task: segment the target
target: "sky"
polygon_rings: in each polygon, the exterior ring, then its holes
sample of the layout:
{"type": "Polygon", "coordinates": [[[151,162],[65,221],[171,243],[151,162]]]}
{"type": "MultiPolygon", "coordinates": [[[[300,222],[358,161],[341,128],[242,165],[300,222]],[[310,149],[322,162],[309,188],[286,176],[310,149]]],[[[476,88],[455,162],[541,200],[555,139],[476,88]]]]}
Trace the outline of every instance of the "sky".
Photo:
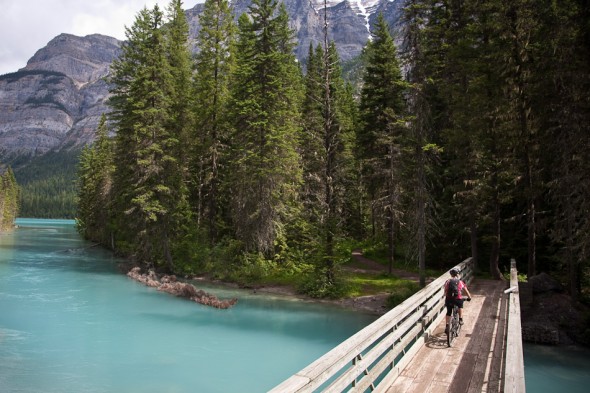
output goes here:
{"type": "MultiPolygon", "coordinates": [[[[125,27],[131,27],[138,13],[143,7],[152,8],[157,3],[164,11],[170,1],[166,0],[0,0],[0,75],[17,71],[25,66],[27,61],[53,38],[62,33],[68,33],[81,36],[97,33],[114,37],[121,40],[125,39],[125,27]]],[[[193,8],[195,4],[203,2],[205,0],[183,0],[183,9],[193,8]]]]}

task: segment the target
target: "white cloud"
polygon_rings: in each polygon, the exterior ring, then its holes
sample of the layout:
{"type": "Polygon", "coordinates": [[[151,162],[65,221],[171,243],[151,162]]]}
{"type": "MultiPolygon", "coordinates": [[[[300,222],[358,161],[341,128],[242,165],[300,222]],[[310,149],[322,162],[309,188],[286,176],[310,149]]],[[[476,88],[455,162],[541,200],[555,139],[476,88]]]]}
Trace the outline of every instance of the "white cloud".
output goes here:
{"type": "MultiPolygon", "coordinates": [[[[43,47],[56,36],[62,33],[68,33],[81,36],[97,33],[112,36],[121,40],[125,38],[125,27],[131,26],[137,14],[144,6],[151,8],[157,3],[163,10],[169,5],[170,0],[0,0],[0,75],[16,71],[24,66],[37,50],[43,47]]],[[[183,8],[188,9],[205,0],[183,0],[183,8]]]]}

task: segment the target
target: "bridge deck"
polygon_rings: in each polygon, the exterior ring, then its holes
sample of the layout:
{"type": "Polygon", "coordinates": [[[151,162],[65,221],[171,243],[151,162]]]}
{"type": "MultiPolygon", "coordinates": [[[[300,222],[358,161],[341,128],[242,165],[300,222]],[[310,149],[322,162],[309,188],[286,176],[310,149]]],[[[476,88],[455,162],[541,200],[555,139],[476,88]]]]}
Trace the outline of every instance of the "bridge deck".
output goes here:
{"type": "Polygon", "coordinates": [[[501,392],[503,385],[502,377],[504,364],[503,357],[505,342],[507,299],[503,292],[507,286],[505,282],[485,280],[476,280],[469,288],[472,295],[472,302],[465,302],[464,313],[464,323],[459,337],[455,341],[452,348],[448,348],[444,331],[444,318],[433,334],[387,391],[387,393],[470,392],[501,392]]]}

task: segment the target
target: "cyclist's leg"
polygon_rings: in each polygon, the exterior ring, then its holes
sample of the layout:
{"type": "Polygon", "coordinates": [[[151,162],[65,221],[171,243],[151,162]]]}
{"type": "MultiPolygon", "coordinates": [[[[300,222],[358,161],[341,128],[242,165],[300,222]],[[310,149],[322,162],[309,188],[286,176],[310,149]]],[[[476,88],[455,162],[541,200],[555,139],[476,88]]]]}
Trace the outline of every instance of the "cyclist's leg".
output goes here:
{"type": "Polygon", "coordinates": [[[454,304],[452,301],[448,300],[446,300],[445,303],[445,305],[447,309],[445,321],[445,333],[448,333],[448,328],[451,317],[452,312],[454,304]]]}
{"type": "Polygon", "coordinates": [[[461,325],[463,322],[463,308],[464,300],[462,299],[456,299],[455,301],[458,307],[459,318],[461,325]]]}

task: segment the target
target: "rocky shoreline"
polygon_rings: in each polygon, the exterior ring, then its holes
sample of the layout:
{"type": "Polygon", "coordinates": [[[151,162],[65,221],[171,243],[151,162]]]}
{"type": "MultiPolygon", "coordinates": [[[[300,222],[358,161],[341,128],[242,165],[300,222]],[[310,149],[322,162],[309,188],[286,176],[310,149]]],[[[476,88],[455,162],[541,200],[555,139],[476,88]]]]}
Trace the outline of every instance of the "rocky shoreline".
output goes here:
{"type": "Polygon", "coordinates": [[[590,346],[590,327],[587,320],[590,310],[582,304],[576,303],[565,292],[563,287],[557,280],[545,273],[542,273],[532,277],[525,283],[519,283],[520,302],[521,306],[522,336],[524,342],[554,345],[579,345],[590,346]]]}

